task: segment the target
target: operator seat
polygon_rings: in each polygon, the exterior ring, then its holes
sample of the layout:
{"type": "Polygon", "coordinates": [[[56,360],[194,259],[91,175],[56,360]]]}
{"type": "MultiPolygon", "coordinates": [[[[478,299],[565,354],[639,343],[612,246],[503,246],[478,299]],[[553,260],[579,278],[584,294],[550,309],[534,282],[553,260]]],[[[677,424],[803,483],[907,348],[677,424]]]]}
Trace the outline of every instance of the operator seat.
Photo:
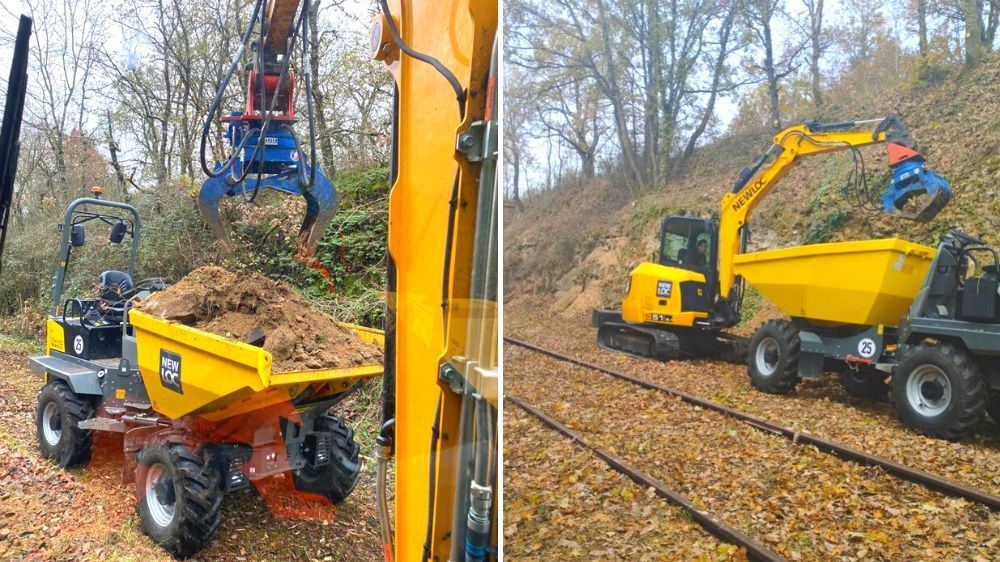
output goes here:
{"type": "Polygon", "coordinates": [[[124,316],[125,294],[133,290],[134,284],[130,275],[124,272],[116,270],[109,270],[100,274],[100,291],[99,296],[106,320],[112,322],[121,322],[124,316]]]}

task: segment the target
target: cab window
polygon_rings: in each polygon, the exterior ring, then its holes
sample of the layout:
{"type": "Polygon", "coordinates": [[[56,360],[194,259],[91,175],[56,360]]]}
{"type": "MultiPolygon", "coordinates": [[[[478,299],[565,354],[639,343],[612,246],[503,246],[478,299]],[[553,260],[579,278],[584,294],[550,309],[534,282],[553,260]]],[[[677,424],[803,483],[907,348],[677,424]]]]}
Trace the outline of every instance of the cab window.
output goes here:
{"type": "Polygon", "coordinates": [[[660,264],[691,269],[706,269],[711,261],[711,251],[710,236],[705,227],[705,220],[682,217],[669,217],[663,224],[661,233],[660,264]]]}

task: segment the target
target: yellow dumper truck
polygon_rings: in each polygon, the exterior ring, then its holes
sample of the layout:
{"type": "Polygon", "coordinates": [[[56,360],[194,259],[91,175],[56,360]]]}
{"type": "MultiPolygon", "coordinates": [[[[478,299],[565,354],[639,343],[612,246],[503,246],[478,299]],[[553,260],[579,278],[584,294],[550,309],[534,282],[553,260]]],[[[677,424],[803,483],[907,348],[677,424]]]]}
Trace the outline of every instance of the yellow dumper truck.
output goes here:
{"type": "MultiPolygon", "coordinates": [[[[382,374],[382,363],[333,369],[275,372],[270,353],[260,347],[165,320],[130,308],[133,302],[167,286],[161,279],[134,280],[141,221],[135,208],[127,204],[86,197],[71,203],[64,217],[60,255],[53,288],[53,303],[47,323],[46,355],[29,358],[32,370],[45,381],[37,404],[37,435],[43,455],[65,468],[88,462],[95,430],[124,434],[125,478],[134,481],[143,531],[175,556],[190,556],[211,543],[220,525],[222,494],[248,488],[256,480],[291,472],[294,491],[338,504],[352,492],[360,472],[359,447],[350,428],[328,411],[361,381],[382,374]],[[120,244],[127,236],[131,241],[127,270],[107,270],[100,275],[98,293],[94,299],[61,298],[73,248],[84,246],[86,224],[109,226],[111,243],[120,244]]],[[[383,346],[381,331],[346,324],[359,339],[383,346]]]]}

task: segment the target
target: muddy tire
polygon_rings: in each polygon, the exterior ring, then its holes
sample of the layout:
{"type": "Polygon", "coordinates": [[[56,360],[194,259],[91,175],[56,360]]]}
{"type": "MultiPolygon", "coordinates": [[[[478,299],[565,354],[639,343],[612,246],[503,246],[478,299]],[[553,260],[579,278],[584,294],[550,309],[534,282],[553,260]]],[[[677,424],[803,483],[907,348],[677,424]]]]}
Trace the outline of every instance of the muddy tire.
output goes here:
{"type": "Polygon", "coordinates": [[[93,404],[85,397],[73,393],[65,382],[57,379],[43,387],[39,395],[36,413],[36,434],[42,456],[55,462],[64,468],[87,464],[91,456],[93,431],[78,428],[78,422],[94,417],[93,404]]]}
{"type": "Polygon", "coordinates": [[[800,380],[798,373],[798,363],[800,348],[800,341],[797,329],[790,322],[782,320],[771,320],[762,325],[756,332],[751,340],[747,359],[749,375],[753,386],[764,392],[772,394],[786,394],[792,391],[800,380]]]}
{"type": "Polygon", "coordinates": [[[294,485],[300,491],[323,495],[335,504],[340,504],[351,494],[359,479],[361,470],[360,447],[354,440],[354,432],[338,417],[326,414],[317,418],[314,424],[314,431],[332,433],[333,437],[329,463],[317,468],[307,466],[294,472],[294,485]]]}
{"type": "Polygon", "coordinates": [[[152,445],[140,450],[137,461],[135,482],[138,501],[137,509],[144,533],[155,543],[176,557],[185,558],[194,555],[210,544],[217,534],[221,520],[221,504],[224,495],[220,487],[220,476],[218,471],[206,464],[203,458],[184,445],[152,445]]]}
{"type": "Polygon", "coordinates": [[[840,381],[849,395],[856,398],[871,400],[882,400],[887,397],[889,390],[889,385],[884,381],[888,374],[869,367],[860,367],[856,370],[846,366],[840,373],[840,381]]]}
{"type": "Polygon", "coordinates": [[[893,376],[892,391],[897,413],[907,427],[932,437],[949,440],[958,440],[970,433],[982,419],[988,400],[988,393],[983,372],[975,359],[959,346],[948,343],[922,344],[910,347],[904,352],[893,376]]]}

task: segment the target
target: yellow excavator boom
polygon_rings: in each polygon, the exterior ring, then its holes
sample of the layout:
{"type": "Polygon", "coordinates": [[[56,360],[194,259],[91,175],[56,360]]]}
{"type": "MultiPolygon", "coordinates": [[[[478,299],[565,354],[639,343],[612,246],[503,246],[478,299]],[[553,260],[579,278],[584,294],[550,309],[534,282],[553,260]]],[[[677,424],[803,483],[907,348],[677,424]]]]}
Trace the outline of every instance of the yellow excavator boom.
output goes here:
{"type": "Polygon", "coordinates": [[[780,180],[799,162],[802,157],[860,147],[886,141],[886,132],[881,132],[873,136],[872,131],[853,131],[811,132],[807,125],[797,125],[785,129],[775,136],[773,146],[768,152],[777,155],[775,160],[749,181],[739,191],[727,193],[722,199],[720,212],[718,268],[719,272],[719,295],[727,299],[734,286],[733,260],[741,251],[741,230],[758,204],[771,192],[780,180]]]}
{"type": "Polygon", "coordinates": [[[497,541],[496,460],[497,383],[498,379],[496,281],[497,248],[496,145],[497,0],[412,1],[380,0],[379,5],[393,14],[391,22],[382,13],[372,32],[372,56],[386,64],[396,81],[396,94],[389,206],[389,259],[386,334],[386,421],[393,429],[380,435],[381,456],[392,443],[395,461],[395,541],[386,550],[397,560],[488,560],[497,541]]]}

